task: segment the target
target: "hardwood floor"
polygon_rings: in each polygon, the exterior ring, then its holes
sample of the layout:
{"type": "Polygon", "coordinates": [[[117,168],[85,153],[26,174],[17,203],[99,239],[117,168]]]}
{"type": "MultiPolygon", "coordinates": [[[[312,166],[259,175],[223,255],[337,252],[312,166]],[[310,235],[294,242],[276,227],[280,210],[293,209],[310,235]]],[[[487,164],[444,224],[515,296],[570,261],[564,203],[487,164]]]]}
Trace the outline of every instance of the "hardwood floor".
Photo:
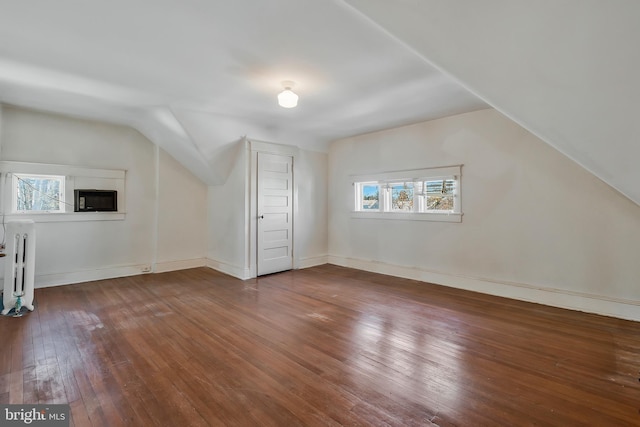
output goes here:
{"type": "Polygon", "coordinates": [[[204,268],[36,290],[36,310],[23,318],[0,317],[0,403],[70,403],[74,426],[195,426],[218,425],[249,426],[343,425],[402,426],[584,425],[605,426],[640,425],[640,323],[563,310],[327,265],[243,282],[204,268]]]}

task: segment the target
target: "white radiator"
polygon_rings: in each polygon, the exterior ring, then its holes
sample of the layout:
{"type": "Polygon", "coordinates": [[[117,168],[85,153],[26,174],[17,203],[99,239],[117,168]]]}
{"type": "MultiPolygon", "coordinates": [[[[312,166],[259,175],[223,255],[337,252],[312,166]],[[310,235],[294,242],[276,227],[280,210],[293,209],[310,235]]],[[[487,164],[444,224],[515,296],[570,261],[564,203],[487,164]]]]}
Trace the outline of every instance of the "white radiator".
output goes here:
{"type": "Polygon", "coordinates": [[[1,314],[6,315],[11,309],[16,308],[16,303],[20,297],[20,307],[25,306],[28,310],[33,311],[35,260],[35,223],[29,220],[6,222],[5,247],[6,252],[3,300],[4,308],[1,314]]]}

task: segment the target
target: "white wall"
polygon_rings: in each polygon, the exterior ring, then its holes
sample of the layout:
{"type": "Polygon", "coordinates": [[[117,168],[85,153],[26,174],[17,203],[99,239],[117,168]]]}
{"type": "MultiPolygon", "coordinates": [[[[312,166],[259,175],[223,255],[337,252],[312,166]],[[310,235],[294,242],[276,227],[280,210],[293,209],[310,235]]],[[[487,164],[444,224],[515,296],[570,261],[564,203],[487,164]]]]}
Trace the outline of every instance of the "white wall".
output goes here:
{"type": "MultiPolygon", "coordinates": [[[[182,206],[173,200],[185,205],[184,194],[194,194],[204,200],[206,187],[160,150],[156,158],[156,146],[132,128],[22,109],[4,105],[2,109],[0,140],[2,160],[60,164],[107,169],[126,169],[126,219],[118,221],[37,222],[36,287],[139,273],[159,260],[165,269],[181,267],[169,263],[187,258],[199,259],[202,266],[204,255],[206,222],[203,213],[187,215],[182,206]],[[186,229],[181,233],[193,240],[189,243],[183,240],[175,228],[164,226],[173,219],[184,222],[186,229]],[[175,188],[178,183],[184,185],[178,193],[175,188]]],[[[197,204],[190,204],[190,208],[198,208],[197,204]]]]}
{"type": "Polygon", "coordinates": [[[199,179],[163,150],[159,149],[159,180],[157,260],[156,271],[166,271],[205,265],[205,260],[207,244],[206,232],[207,228],[207,186],[199,179]]]}
{"type": "MultiPolygon", "coordinates": [[[[124,221],[37,222],[37,244],[36,287],[137,274],[150,267],[157,272],[207,265],[238,277],[249,277],[248,197],[249,159],[248,147],[244,141],[237,142],[235,152],[228,157],[232,165],[230,175],[223,186],[208,187],[163,150],[154,145],[137,131],[127,127],[28,110],[4,105],[0,110],[0,160],[60,164],[75,166],[126,170],[126,213],[124,221]]],[[[299,190],[296,223],[295,249],[299,268],[326,262],[327,246],[327,154],[300,150],[296,159],[295,172],[299,190]]]]}
{"type": "Polygon", "coordinates": [[[341,140],[333,143],[329,155],[329,260],[334,263],[552,305],[640,320],[640,258],[640,207],[510,120],[490,109],[341,140]],[[352,219],[353,191],[349,175],[447,165],[462,164],[462,223],[352,219]]]}
{"type": "MultiPolygon", "coordinates": [[[[239,141],[237,145],[235,154],[231,160],[232,167],[226,182],[222,185],[209,187],[208,212],[209,231],[208,266],[242,279],[250,278],[255,275],[255,257],[250,252],[255,246],[251,241],[256,222],[250,218],[251,207],[251,148],[249,142],[239,141]]],[[[293,149],[296,153],[293,167],[297,209],[294,215],[294,268],[303,268],[326,263],[328,242],[327,179],[327,154],[303,150],[293,149]]]]}
{"type": "Polygon", "coordinates": [[[294,250],[298,258],[300,268],[327,263],[328,239],[328,212],[327,199],[328,195],[327,166],[328,157],[326,153],[314,152],[300,149],[294,165],[294,178],[296,182],[298,214],[295,218],[295,235],[294,250]]]}
{"type": "Polygon", "coordinates": [[[247,191],[249,167],[249,157],[246,141],[240,141],[236,143],[235,152],[228,158],[232,165],[226,181],[221,185],[208,187],[208,247],[207,254],[209,266],[215,269],[240,278],[249,278],[248,235],[247,225],[248,219],[246,214],[248,199],[247,191]]]}
{"type": "Polygon", "coordinates": [[[407,0],[391,4],[385,0],[346,0],[352,5],[431,63],[452,76],[473,93],[559,150],[640,204],[640,169],[636,166],[640,154],[640,125],[637,100],[640,96],[640,86],[637,82],[637,71],[640,66],[640,51],[636,48],[640,36],[640,2],[631,0],[608,1],[588,0],[541,1],[521,0],[491,0],[466,2],[462,11],[458,2],[435,0],[407,0]]]}

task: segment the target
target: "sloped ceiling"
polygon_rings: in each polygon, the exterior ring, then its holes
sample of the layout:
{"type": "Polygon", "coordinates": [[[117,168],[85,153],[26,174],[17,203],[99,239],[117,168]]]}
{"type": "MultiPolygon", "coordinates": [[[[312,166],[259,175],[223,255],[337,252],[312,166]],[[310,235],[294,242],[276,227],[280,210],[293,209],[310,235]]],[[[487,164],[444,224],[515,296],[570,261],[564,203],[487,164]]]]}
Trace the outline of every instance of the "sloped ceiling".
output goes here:
{"type": "Polygon", "coordinates": [[[640,82],[638,75],[640,64],[640,2],[633,0],[602,1],[598,0],[491,0],[460,2],[440,0],[405,0],[393,3],[383,0],[347,0],[347,2],[439,69],[445,72],[488,103],[581,165],[640,205],[640,82]]]}
{"type": "Polygon", "coordinates": [[[234,151],[230,147],[243,136],[324,151],[334,139],[487,107],[486,104],[343,1],[298,0],[184,1],[156,0],[123,1],[49,0],[16,1],[0,0],[0,102],[133,126],[209,184],[219,184],[225,181],[228,170],[225,156],[234,151]],[[300,99],[298,108],[287,110],[276,105],[276,96],[285,80],[293,80],[300,99]]]}
{"type": "Polygon", "coordinates": [[[96,2],[83,0],[27,1],[0,0],[0,102],[134,126],[210,185],[225,181],[231,146],[243,136],[324,151],[330,140],[493,106],[640,205],[640,119],[640,85],[636,76],[640,65],[640,2],[633,0],[486,0],[475,2],[454,2],[442,0],[333,0],[246,0],[234,2],[194,0],[149,0],[96,2]],[[299,107],[289,110],[278,107],[275,101],[283,80],[294,80],[300,99],[299,107]]]}

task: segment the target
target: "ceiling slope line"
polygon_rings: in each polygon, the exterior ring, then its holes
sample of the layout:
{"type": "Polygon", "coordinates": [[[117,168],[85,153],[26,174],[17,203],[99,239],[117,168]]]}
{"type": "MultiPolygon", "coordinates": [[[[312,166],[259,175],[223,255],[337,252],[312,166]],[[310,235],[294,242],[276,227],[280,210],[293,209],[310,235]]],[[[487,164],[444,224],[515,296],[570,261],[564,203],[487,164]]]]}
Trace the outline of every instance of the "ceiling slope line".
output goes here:
{"type": "Polygon", "coordinates": [[[141,108],[138,117],[127,124],[135,129],[156,145],[163,149],[207,185],[214,185],[217,181],[213,170],[197,146],[169,108],[164,107],[141,108]]]}
{"type": "Polygon", "coordinates": [[[640,207],[640,197],[636,197],[610,180],[604,178],[598,172],[570,154],[564,149],[553,142],[553,139],[531,127],[526,120],[523,120],[501,107],[499,102],[497,102],[490,96],[470,85],[456,73],[430,58],[412,44],[385,26],[358,7],[353,4],[354,0],[341,0],[342,3],[353,10],[380,30],[385,33],[388,37],[392,38],[412,52],[418,57],[429,65],[445,75],[475,96],[482,100],[494,109],[545,143],[598,179],[636,205],[640,207]]]}

